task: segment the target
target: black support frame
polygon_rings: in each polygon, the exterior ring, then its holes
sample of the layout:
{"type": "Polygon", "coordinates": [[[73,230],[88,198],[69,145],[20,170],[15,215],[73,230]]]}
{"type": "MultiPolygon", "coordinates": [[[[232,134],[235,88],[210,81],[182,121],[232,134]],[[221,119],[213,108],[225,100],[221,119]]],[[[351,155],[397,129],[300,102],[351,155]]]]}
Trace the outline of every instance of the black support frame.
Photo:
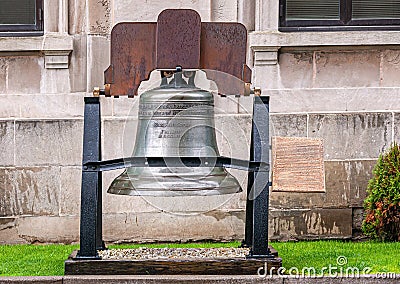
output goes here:
{"type": "Polygon", "coordinates": [[[269,97],[254,96],[254,102],[250,154],[250,161],[246,161],[222,157],[146,157],[135,157],[103,161],[101,159],[101,125],[100,102],[99,97],[85,97],[84,126],[83,153],[81,198],[80,233],[80,249],[75,259],[79,260],[92,259],[100,259],[97,250],[107,249],[102,239],[102,171],[106,171],[133,166],[146,166],[155,167],[165,165],[167,160],[169,165],[173,164],[194,167],[209,166],[211,161],[214,165],[234,168],[248,171],[245,235],[244,244],[251,248],[248,258],[268,258],[273,257],[268,247],[268,232],[269,180],[269,97]]]}

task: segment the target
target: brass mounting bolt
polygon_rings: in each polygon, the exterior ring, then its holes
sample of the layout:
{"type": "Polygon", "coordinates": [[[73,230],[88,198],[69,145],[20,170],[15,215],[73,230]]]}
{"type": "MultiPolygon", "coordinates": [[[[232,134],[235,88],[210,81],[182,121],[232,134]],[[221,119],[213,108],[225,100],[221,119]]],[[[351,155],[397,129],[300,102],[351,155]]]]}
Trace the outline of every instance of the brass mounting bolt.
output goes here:
{"type": "Polygon", "coordinates": [[[94,87],[93,92],[93,96],[95,97],[99,97],[100,95],[100,88],[98,87],[94,87]]]}

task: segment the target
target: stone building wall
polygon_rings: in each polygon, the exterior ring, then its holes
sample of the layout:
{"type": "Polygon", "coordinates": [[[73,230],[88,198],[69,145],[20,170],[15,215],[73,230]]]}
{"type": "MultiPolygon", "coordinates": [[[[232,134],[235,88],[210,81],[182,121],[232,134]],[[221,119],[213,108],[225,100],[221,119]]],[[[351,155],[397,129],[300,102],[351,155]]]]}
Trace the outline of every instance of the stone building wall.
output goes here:
{"type": "MultiPolygon", "coordinates": [[[[397,137],[397,129],[400,119],[399,82],[399,32],[277,33],[279,1],[243,0],[180,1],[98,0],[45,0],[45,36],[0,39],[0,243],[53,242],[77,242],[79,235],[79,222],[83,113],[83,97],[89,95],[94,87],[103,85],[103,72],[109,65],[110,34],[112,26],[123,21],[156,21],[158,13],[167,8],[189,8],[197,10],[204,21],[218,21],[243,22],[249,30],[249,66],[253,67],[253,80],[271,99],[271,135],[278,136],[323,138],[326,193],[294,192],[271,192],[270,235],[272,239],[349,238],[358,234],[366,185],[376,159],[397,137]]],[[[178,241],[206,239],[225,240],[244,238],[245,193],[230,196],[167,198],[147,198],[107,195],[106,190],[111,181],[120,172],[108,172],[104,174],[103,199],[103,230],[105,242],[137,241],[178,241]]],[[[220,132],[218,139],[221,154],[247,160],[251,119],[251,98],[216,98],[216,127],[220,132]]],[[[123,98],[113,99],[102,97],[103,159],[120,157],[127,146],[124,137],[136,134],[125,129],[125,119],[137,105],[134,99],[123,98]]],[[[242,184],[246,184],[245,172],[232,171],[242,184]]]]}

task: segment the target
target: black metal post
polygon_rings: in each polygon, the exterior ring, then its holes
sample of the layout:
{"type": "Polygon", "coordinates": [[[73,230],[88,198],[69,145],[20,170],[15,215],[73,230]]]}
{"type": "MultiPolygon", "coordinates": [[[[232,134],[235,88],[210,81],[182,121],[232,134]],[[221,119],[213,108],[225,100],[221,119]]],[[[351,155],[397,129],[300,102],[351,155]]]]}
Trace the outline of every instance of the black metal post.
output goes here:
{"type": "MultiPolygon", "coordinates": [[[[252,248],[251,249],[249,257],[270,257],[271,255],[268,246],[268,226],[269,192],[269,171],[256,171],[249,173],[246,213],[245,244],[252,248]]],[[[269,164],[269,97],[264,97],[254,96],[253,113],[250,160],[263,162],[269,164]]]]}
{"type": "MultiPolygon", "coordinates": [[[[80,249],[77,255],[77,259],[98,258],[97,249],[106,249],[102,237],[102,173],[88,167],[84,166],[82,170],[81,203],[80,230],[80,249]]],[[[100,102],[98,97],[85,97],[84,122],[83,153],[83,163],[101,161],[101,129],[100,102]]]]}

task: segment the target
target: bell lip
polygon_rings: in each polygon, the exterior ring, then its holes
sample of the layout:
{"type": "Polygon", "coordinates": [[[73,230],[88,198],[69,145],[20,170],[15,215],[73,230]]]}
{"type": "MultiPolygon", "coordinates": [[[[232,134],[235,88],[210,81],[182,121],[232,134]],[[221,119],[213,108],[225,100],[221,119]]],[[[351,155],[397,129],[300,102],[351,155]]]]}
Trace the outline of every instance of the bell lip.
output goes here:
{"type": "Polygon", "coordinates": [[[107,192],[108,193],[117,195],[136,196],[142,196],[165,197],[174,197],[197,196],[205,196],[222,195],[239,193],[243,191],[241,187],[239,186],[234,187],[206,189],[204,188],[196,190],[181,190],[177,189],[177,190],[164,189],[157,190],[151,189],[147,190],[143,189],[134,189],[130,188],[120,189],[110,187],[107,192]]]}

